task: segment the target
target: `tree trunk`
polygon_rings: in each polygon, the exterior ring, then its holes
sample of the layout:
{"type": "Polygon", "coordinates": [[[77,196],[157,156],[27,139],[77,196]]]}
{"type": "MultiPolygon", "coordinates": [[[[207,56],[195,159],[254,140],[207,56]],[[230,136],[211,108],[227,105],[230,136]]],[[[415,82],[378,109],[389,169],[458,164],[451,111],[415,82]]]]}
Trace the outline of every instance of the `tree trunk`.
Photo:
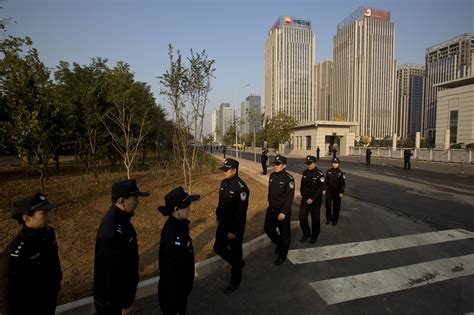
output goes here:
{"type": "Polygon", "coordinates": [[[147,140],[144,144],[142,159],[142,161],[141,165],[142,169],[144,169],[146,161],[146,157],[148,148],[148,142],[147,140]]]}
{"type": "Polygon", "coordinates": [[[44,177],[45,179],[45,166],[41,166],[39,170],[40,172],[40,183],[41,193],[45,194],[44,177]]]}
{"type": "Polygon", "coordinates": [[[57,149],[54,153],[54,159],[56,163],[56,171],[58,172],[60,171],[59,160],[59,149],[57,149]]]}

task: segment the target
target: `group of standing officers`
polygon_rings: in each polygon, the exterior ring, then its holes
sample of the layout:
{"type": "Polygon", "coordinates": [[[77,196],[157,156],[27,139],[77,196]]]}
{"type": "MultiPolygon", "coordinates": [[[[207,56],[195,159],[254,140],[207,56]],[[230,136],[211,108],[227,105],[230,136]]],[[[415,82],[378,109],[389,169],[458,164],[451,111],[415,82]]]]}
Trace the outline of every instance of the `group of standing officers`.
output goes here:
{"type": "MultiPolygon", "coordinates": [[[[5,314],[54,314],[62,278],[60,262],[54,229],[48,225],[51,211],[54,207],[43,194],[38,193],[15,202],[12,216],[22,226],[20,231],[3,252],[2,258],[1,289],[7,309],[5,314]]],[[[131,220],[139,204],[139,197],[147,197],[151,194],[139,190],[136,179],[113,182],[110,208],[103,218],[98,229],[95,248],[93,297],[97,315],[133,314],[137,287],[139,280],[139,256],[137,234],[131,220]]],[[[191,203],[200,199],[200,195],[190,195],[181,187],[177,187],[164,196],[165,205],[158,207],[159,212],[168,218],[162,230],[158,257],[160,272],[158,288],[158,300],[163,314],[186,314],[187,298],[192,290],[194,279],[194,250],[189,231],[189,213],[191,203]]],[[[245,265],[243,258],[243,243],[250,192],[246,184],[238,175],[239,162],[233,159],[226,159],[220,168],[225,174],[220,186],[218,204],[216,210],[217,224],[214,247],[214,251],[232,266],[229,282],[222,291],[230,295],[242,281],[242,269],[245,265]]],[[[317,158],[309,155],[305,161],[307,168],[303,174],[300,191],[302,198],[300,213],[300,223],[303,233],[302,242],[310,238],[312,243],[316,242],[320,229],[319,215],[323,194],[326,194],[326,223],[337,224],[345,180],[344,172],[339,169],[339,158],[332,159],[332,167],[325,174],[317,168],[317,158]],[[309,229],[308,214],[312,216],[312,230],[309,229]]],[[[294,178],[286,171],[287,159],[277,154],[274,163],[275,167],[269,178],[268,205],[265,218],[264,231],[276,246],[274,265],[280,265],[286,260],[291,240],[290,220],[295,188],[294,178]]]]}

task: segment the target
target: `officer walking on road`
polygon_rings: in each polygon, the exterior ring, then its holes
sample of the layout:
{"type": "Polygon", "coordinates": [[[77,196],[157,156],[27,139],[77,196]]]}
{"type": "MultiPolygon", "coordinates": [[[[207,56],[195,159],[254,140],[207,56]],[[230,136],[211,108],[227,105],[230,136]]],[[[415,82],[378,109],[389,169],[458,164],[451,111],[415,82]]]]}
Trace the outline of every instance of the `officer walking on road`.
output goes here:
{"type": "Polygon", "coordinates": [[[38,193],[23,199],[17,200],[14,204],[14,212],[12,216],[22,227],[20,231],[3,252],[2,266],[1,293],[5,298],[6,314],[40,314],[51,315],[55,314],[58,293],[61,287],[62,275],[55,233],[53,228],[48,225],[50,217],[50,210],[56,206],[49,203],[44,194],[38,193]]]}
{"type": "Polygon", "coordinates": [[[139,203],[139,197],[146,197],[151,194],[139,190],[135,179],[116,181],[112,186],[112,205],[103,218],[98,230],[96,241],[94,271],[94,299],[97,315],[127,314],[133,314],[133,310],[137,285],[139,281],[139,271],[138,267],[139,257],[136,233],[133,225],[130,221],[139,203]]]}
{"type": "Polygon", "coordinates": [[[222,149],[224,160],[226,157],[226,147],[227,146],[223,145],[222,149]]]}
{"type": "Polygon", "coordinates": [[[303,172],[301,181],[300,192],[302,197],[301,202],[299,216],[299,220],[303,235],[299,242],[304,242],[311,237],[310,242],[315,243],[316,242],[320,232],[320,210],[322,202],[322,194],[325,189],[325,184],[324,173],[317,168],[316,159],[318,158],[308,155],[305,160],[307,169],[303,172]],[[308,217],[309,213],[311,214],[312,227],[310,231],[308,221],[308,217]]]}
{"type": "Polygon", "coordinates": [[[294,198],[294,191],[295,185],[294,178],[285,170],[287,163],[287,159],[283,156],[277,155],[274,162],[275,166],[274,171],[270,176],[269,181],[269,191],[268,198],[269,206],[266,213],[264,229],[265,232],[277,247],[275,252],[279,255],[274,265],[281,265],[286,259],[290,244],[291,238],[291,227],[290,223],[291,217],[291,209],[294,198]],[[278,227],[279,233],[276,230],[278,227]]]}
{"type": "Polygon", "coordinates": [[[224,178],[221,183],[219,193],[219,201],[216,209],[217,227],[214,247],[214,251],[227,262],[232,266],[230,283],[225,287],[223,292],[226,294],[232,293],[240,284],[242,276],[242,269],[244,265],[243,256],[243,250],[242,246],[246,223],[246,217],[249,200],[249,190],[246,184],[238,175],[239,162],[233,159],[226,159],[223,166],[218,169],[224,171],[224,178]]]}
{"type": "Polygon", "coordinates": [[[267,149],[265,147],[262,151],[261,157],[262,173],[264,175],[268,174],[267,173],[267,164],[268,156],[269,154],[267,149]]]}
{"type": "Polygon", "coordinates": [[[410,149],[405,149],[404,152],[404,170],[410,170],[411,166],[411,156],[413,155],[410,149]]]}
{"type": "Polygon", "coordinates": [[[159,206],[158,209],[164,216],[169,216],[163,228],[161,235],[159,253],[159,261],[160,277],[158,285],[158,297],[161,310],[165,315],[178,314],[186,314],[187,306],[187,299],[192,290],[195,272],[195,259],[192,241],[189,232],[189,222],[188,218],[191,202],[201,199],[199,195],[190,195],[181,187],[177,187],[168,193],[165,197],[165,206],[159,206]]]}
{"type": "Polygon", "coordinates": [[[336,225],[338,222],[339,215],[341,203],[341,198],[343,197],[345,186],[345,173],[339,168],[340,164],[339,158],[332,158],[332,168],[327,171],[325,176],[326,188],[325,192],[326,200],[326,224],[336,225]]]}
{"type": "Polygon", "coordinates": [[[369,166],[371,165],[371,158],[372,152],[370,148],[367,148],[366,151],[366,165],[369,166]]]}
{"type": "Polygon", "coordinates": [[[320,159],[320,150],[319,146],[317,146],[316,153],[317,161],[321,160],[320,159]]]}

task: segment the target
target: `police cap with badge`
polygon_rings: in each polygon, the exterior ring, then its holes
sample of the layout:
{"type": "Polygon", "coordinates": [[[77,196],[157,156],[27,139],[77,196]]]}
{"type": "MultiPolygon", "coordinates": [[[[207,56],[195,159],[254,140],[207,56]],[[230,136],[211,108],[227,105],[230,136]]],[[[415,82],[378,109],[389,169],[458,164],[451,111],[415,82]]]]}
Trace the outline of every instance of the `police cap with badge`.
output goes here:
{"type": "Polygon", "coordinates": [[[165,202],[165,206],[158,206],[158,211],[165,216],[169,216],[173,212],[176,207],[180,209],[184,209],[189,207],[192,201],[196,201],[200,199],[200,195],[189,195],[184,189],[180,186],[167,193],[165,197],[164,196],[165,202]]]}
{"type": "Polygon", "coordinates": [[[20,199],[14,202],[12,218],[16,220],[20,223],[23,223],[22,216],[23,214],[34,213],[32,212],[43,210],[49,210],[57,207],[55,205],[50,203],[44,194],[40,193],[36,193],[36,194],[20,199]]]}
{"type": "Polygon", "coordinates": [[[308,165],[309,165],[313,163],[317,163],[317,160],[315,156],[308,155],[305,160],[305,164],[308,165]]]}
{"type": "Polygon", "coordinates": [[[229,158],[228,158],[226,159],[225,160],[223,166],[219,167],[220,170],[225,171],[229,170],[230,169],[238,169],[239,165],[239,162],[233,159],[229,158]]]}
{"type": "Polygon", "coordinates": [[[112,186],[112,199],[116,198],[117,199],[121,197],[126,198],[128,198],[133,196],[140,197],[146,197],[150,196],[150,193],[140,191],[136,181],[135,179],[126,179],[128,180],[123,180],[114,182],[112,186]]]}
{"type": "Polygon", "coordinates": [[[336,157],[332,159],[332,163],[340,163],[340,159],[336,157]]]}
{"type": "Polygon", "coordinates": [[[278,165],[283,164],[287,164],[287,160],[286,157],[279,155],[277,155],[274,160],[273,164],[278,165]]]}

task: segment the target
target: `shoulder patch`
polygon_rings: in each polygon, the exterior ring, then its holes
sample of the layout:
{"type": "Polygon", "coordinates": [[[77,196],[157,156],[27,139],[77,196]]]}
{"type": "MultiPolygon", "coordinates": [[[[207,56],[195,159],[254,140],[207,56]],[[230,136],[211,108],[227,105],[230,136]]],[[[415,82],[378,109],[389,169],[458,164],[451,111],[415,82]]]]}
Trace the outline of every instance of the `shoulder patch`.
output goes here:
{"type": "Polygon", "coordinates": [[[294,183],[292,180],[289,184],[290,189],[294,189],[294,183]]]}
{"type": "Polygon", "coordinates": [[[247,192],[241,192],[240,194],[240,198],[243,202],[244,201],[246,200],[248,195],[247,196],[247,192]]]}
{"type": "Polygon", "coordinates": [[[323,182],[325,181],[324,177],[320,177],[320,181],[323,182]]]}

